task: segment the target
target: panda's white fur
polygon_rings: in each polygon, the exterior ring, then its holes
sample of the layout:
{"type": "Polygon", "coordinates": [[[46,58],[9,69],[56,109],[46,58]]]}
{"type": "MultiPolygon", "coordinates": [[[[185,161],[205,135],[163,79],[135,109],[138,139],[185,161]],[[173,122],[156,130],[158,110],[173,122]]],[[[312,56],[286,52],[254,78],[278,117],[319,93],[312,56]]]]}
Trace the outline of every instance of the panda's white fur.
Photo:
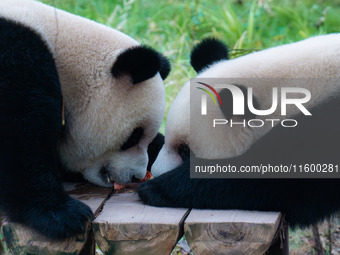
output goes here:
{"type": "MultiPolygon", "coordinates": [[[[264,50],[231,60],[223,60],[206,67],[196,78],[235,78],[239,82],[240,78],[244,79],[243,87],[252,86],[254,90],[254,94],[260,104],[261,110],[270,108],[272,98],[271,93],[272,82],[261,80],[259,85],[254,84],[254,79],[247,83],[247,78],[281,78],[280,83],[274,85],[278,87],[292,85],[293,80],[288,78],[310,78],[310,83],[302,83],[312,93],[312,99],[306,104],[307,108],[321,102],[334,93],[339,91],[339,84],[334,78],[340,78],[340,34],[330,34],[310,38],[305,40],[264,50]],[[321,81],[315,78],[322,78],[321,81]]],[[[212,100],[207,101],[209,113],[204,117],[210,119],[210,121],[195,118],[191,123],[193,125],[199,125],[200,129],[195,129],[195,135],[190,135],[190,82],[183,87],[174,101],[168,113],[165,135],[165,143],[152,167],[153,176],[158,176],[173,169],[181,164],[182,160],[178,153],[178,146],[186,143],[197,157],[210,159],[217,158],[229,158],[243,153],[256,140],[268,131],[270,127],[258,129],[236,127],[214,130],[214,135],[209,135],[210,126],[213,119],[225,119],[219,108],[214,106],[212,100]]],[[[296,114],[297,108],[288,108],[287,117],[296,114]]],[[[192,90],[193,96],[199,96],[200,90],[192,90]]],[[[270,118],[278,117],[277,111],[270,118]]],[[[259,116],[255,118],[265,119],[259,116]]]]}
{"type": "Polygon", "coordinates": [[[108,166],[109,172],[118,183],[127,183],[133,175],[137,178],[142,178],[145,174],[148,160],[147,147],[156,134],[162,119],[165,101],[163,82],[159,74],[139,84],[132,85],[129,75],[123,75],[118,78],[112,76],[111,69],[118,55],[126,49],[139,44],[128,36],[116,30],[78,16],[62,11],[33,0],[0,0],[0,16],[23,24],[38,32],[46,42],[54,56],[62,88],[65,110],[67,133],[67,139],[62,141],[60,145],[60,150],[62,162],[68,169],[80,172],[90,181],[102,186],[112,186],[100,176],[99,171],[104,165],[108,166]],[[144,134],[139,144],[131,149],[122,152],[118,149],[136,127],[144,126],[144,134]]]}

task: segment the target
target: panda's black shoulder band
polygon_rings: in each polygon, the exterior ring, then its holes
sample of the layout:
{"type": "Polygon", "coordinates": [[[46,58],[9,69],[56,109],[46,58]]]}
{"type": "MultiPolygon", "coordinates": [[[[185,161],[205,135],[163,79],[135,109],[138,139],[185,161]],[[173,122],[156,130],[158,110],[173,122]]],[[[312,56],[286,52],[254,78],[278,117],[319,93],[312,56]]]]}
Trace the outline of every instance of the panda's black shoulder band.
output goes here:
{"type": "Polygon", "coordinates": [[[132,83],[135,84],[142,82],[153,77],[159,71],[164,80],[170,71],[170,65],[168,60],[162,55],[156,51],[149,47],[140,45],[125,50],[119,55],[111,70],[113,76],[118,77],[122,74],[127,74],[131,76],[132,83]]]}
{"type": "Polygon", "coordinates": [[[213,63],[222,60],[229,59],[228,51],[228,47],[224,43],[219,40],[215,38],[208,38],[204,39],[198,44],[194,47],[191,53],[191,64],[197,73],[198,73],[213,63]]]}

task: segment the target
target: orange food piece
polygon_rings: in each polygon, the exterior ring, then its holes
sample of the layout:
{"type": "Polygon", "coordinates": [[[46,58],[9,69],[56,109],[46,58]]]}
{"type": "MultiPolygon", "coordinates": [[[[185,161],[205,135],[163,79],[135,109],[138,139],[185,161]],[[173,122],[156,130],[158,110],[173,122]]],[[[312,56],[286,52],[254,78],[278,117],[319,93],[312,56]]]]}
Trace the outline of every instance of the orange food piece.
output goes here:
{"type": "Polygon", "coordinates": [[[139,181],[140,182],[144,182],[153,178],[153,177],[150,171],[147,171],[147,172],[144,178],[139,181]]]}
{"type": "Polygon", "coordinates": [[[138,183],[144,182],[146,181],[154,178],[151,173],[151,172],[148,171],[143,179],[139,180],[136,184],[136,182],[132,183],[129,183],[125,185],[122,185],[116,182],[114,182],[114,190],[118,190],[126,188],[129,188],[136,189],[138,185],[138,183]]]}
{"type": "Polygon", "coordinates": [[[117,190],[122,189],[126,187],[126,185],[122,185],[116,182],[114,182],[114,190],[117,190]]]}

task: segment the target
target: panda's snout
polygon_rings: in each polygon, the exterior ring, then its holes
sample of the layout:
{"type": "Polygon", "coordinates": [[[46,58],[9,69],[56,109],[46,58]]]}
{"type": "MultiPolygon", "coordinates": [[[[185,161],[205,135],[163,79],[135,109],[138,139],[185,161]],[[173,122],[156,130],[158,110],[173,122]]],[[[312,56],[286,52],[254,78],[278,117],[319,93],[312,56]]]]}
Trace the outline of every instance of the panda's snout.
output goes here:
{"type": "Polygon", "coordinates": [[[107,185],[115,183],[122,185],[143,179],[146,173],[146,169],[143,171],[137,171],[136,169],[130,168],[116,168],[112,166],[104,166],[99,170],[99,174],[102,181],[107,185]]]}

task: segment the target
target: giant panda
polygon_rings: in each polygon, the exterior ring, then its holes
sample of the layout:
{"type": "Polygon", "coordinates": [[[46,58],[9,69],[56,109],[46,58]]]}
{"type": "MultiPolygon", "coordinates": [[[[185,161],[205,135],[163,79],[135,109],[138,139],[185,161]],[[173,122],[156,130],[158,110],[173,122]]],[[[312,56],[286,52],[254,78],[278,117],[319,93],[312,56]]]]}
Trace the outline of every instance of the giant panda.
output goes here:
{"type": "Polygon", "coordinates": [[[0,162],[0,209],[10,220],[30,227],[50,238],[66,238],[83,232],[87,221],[92,217],[92,212],[87,206],[66,194],[59,179],[59,168],[82,174],[89,182],[105,187],[112,187],[112,181],[122,184],[130,182],[132,178],[142,179],[145,175],[148,162],[147,150],[151,151],[150,158],[155,158],[162,136],[156,134],[162,121],[165,102],[165,92],[162,81],[171,69],[168,60],[156,51],[139,43],[123,33],[92,21],[57,9],[34,0],[0,0],[0,7],[0,131],[1,137],[0,162]]]}
{"type": "MultiPolygon", "coordinates": [[[[302,162],[317,163],[332,162],[339,165],[340,95],[340,34],[330,34],[310,38],[301,41],[256,52],[228,61],[227,46],[215,39],[206,39],[195,47],[191,55],[191,63],[198,74],[197,78],[245,78],[243,84],[236,84],[240,89],[253,86],[254,97],[253,101],[257,103],[257,109],[269,109],[272,98],[270,92],[273,87],[289,87],[295,78],[309,78],[309,82],[304,84],[312,95],[306,106],[312,114],[312,118],[308,118],[294,107],[287,111],[286,118],[298,120],[298,125],[293,128],[285,128],[277,123],[274,127],[259,129],[248,127],[231,128],[227,126],[219,131],[212,132],[212,127],[190,120],[190,98],[202,91],[195,89],[190,93],[190,83],[185,84],[174,101],[168,113],[165,135],[165,143],[152,167],[152,173],[156,178],[140,185],[138,192],[140,199],[149,205],[192,208],[232,209],[282,211],[291,226],[309,226],[329,216],[340,209],[340,179],[202,179],[190,179],[190,157],[195,157],[206,163],[212,165],[221,162],[217,159],[226,159],[219,165],[243,165],[266,163],[274,165],[281,164],[285,165],[298,164],[302,162]],[[190,134],[190,127],[193,123],[200,126],[195,134],[190,134]],[[265,83],[264,79],[282,78],[276,83],[265,83]],[[261,78],[263,83],[251,84],[257,78],[261,78]]],[[[235,117],[229,108],[215,107],[213,102],[208,100],[208,110],[212,112],[206,118],[230,119],[235,117]]],[[[230,95],[221,89],[219,95],[230,100],[230,95]]],[[[245,111],[245,117],[252,117],[250,112],[245,111]]],[[[267,116],[255,116],[256,119],[262,119],[267,116]]]]}

